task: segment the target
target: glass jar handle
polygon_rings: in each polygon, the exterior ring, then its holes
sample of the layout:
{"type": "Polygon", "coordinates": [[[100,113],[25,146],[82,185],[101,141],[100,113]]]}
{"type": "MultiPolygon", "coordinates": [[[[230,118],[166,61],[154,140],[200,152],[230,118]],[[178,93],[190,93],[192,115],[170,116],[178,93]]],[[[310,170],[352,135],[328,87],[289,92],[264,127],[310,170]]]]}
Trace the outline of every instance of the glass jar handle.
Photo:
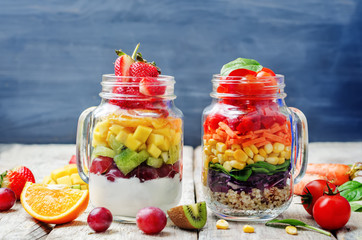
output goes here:
{"type": "Polygon", "coordinates": [[[295,121],[296,121],[294,135],[295,133],[295,147],[292,152],[294,156],[294,174],[293,179],[294,177],[294,183],[298,183],[304,176],[307,169],[308,157],[308,129],[307,120],[304,114],[300,110],[296,108],[290,107],[289,109],[294,113],[295,121]]]}
{"type": "Polygon", "coordinates": [[[78,173],[84,182],[88,183],[89,177],[88,178],[88,173],[90,158],[89,160],[91,150],[90,139],[90,135],[91,125],[90,127],[92,113],[93,111],[96,107],[91,107],[83,111],[79,118],[78,122],[76,142],[76,153],[78,173]],[[85,172],[84,167],[85,166],[87,170],[85,172]]]}

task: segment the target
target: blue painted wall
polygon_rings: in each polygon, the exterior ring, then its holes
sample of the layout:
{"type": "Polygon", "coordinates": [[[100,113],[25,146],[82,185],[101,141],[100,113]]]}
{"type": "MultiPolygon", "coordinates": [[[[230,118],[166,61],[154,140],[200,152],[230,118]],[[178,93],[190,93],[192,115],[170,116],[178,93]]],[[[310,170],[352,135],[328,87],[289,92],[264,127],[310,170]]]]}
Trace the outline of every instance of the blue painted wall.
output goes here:
{"type": "Polygon", "coordinates": [[[255,58],[264,65],[286,76],[288,96],[286,100],[288,105],[298,107],[308,116],[311,141],[353,141],[362,140],[362,3],[358,0],[323,1],[311,0],[300,1],[262,0],[197,1],[193,0],[177,1],[135,1],[124,0],[102,1],[72,0],[50,1],[2,0],[0,4],[0,143],[74,143],[78,115],[87,107],[100,104],[99,97],[101,74],[113,72],[114,50],[121,48],[131,53],[136,43],[141,42],[141,50],[145,58],[155,60],[165,74],[174,75],[176,79],[177,106],[185,113],[185,143],[194,146],[200,143],[200,121],[202,109],[210,103],[211,75],[219,71],[223,64],[238,57],[255,58]]]}

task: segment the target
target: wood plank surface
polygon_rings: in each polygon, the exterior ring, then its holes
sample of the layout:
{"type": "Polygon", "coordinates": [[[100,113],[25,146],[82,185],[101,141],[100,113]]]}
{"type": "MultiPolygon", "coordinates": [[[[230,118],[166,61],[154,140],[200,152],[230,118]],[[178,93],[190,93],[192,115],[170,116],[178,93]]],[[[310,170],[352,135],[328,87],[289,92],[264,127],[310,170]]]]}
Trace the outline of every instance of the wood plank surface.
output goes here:
{"type": "MultiPolygon", "coordinates": [[[[164,239],[197,239],[197,232],[189,231],[184,231],[176,227],[169,221],[166,227],[160,234],[153,236],[145,235],[139,230],[135,224],[129,224],[113,222],[111,226],[106,232],[96,234],[88,226],[86,221],[88,213],[92,209],[92,205],[78,218],[74,221],[70,223],[56,226],[42,223],[34,219],[26,213],[19,202],[8,212],[0,212],[0,239],[14,239],[18,240],[27,239],[105,239],[152,239],[160,237],[164,239]]],[[[29,167],[33,172],[38,182],[42,181],[43,177],[50,174],[52,170],[63,166],[67,164],[71,156],[75,151],[75,145],[38,145],[0,144],[0,170],[8,169],[21,164],[29,167]]],[[[185,146],[183,158],[184,163],[183,180],[183,189],[182,198],[179,204],[185,204],[194,203],[195,199],[194,190],[192,165],[193,151],[193,147],[185,146]]]]}
{"type": "MultiPolygon", "coordinates": [[[[215,225],[218,219],[208,208],[208,221],[206,226],[199,232],[199,239],[235,239],[241,237],[247,239],[335,239],[335,237],[330,237],[311,231],[298,228],[298,236],[292,236],[287,234],[284,229],[267,227],[262,223],[233,222],[229,221],[230,226],[230,230],[217,230],[215,225]],[[241,229],[245,223],[255,227],[255,233],[251,234],[244,233],[241,229]]],[[[329,162],[351,164],[361,159],[362,153],[362,142],[355,143],[310,143],[309,161],[316,163],[325,163],[329,162]]],[[[338,239],[362,239],[362,213],[354,213],[353,211],[351,218],[345,227],[334,233],[338,239]]],[[[299,197],[294,197],[292,204],[285,212],[278,217],[278,219],[294,218],[305,222],[310,225],[318,227],[315,221],[309,216],[301,205],[299,197]]],[[[202,193],[201,172],[201,147],[197,147],[194,152],[194,177],[197,202],[205,200],[202,193]]]]}

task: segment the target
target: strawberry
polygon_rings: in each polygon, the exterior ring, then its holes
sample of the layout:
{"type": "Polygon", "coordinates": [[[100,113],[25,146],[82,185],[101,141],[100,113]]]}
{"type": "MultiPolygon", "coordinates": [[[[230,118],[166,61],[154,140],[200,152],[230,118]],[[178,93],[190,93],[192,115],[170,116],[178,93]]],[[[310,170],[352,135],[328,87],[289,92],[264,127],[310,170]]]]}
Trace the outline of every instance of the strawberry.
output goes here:
{"type": "Polygon", "coordinates": [[[71,159],[69,160],[69,164],[76,164],[76,155],[72,155],[71,159]]]}
{"type": "Polygon", "coordinates": [[[128,76],[130,75],[129,71],[130,67],[134,62],[134,61],[131,57],[120,50],[116,50],[116,54],[119,56],[116,60],[114,64],[115,74],[117,76],[128,76]]]}
{"type": "Polygon", "coordinates": [[[143,62],[134,62],[130,67],[129,72],[131,76],[138,77],[158,77],[159,73],[157,67],[149,63],[143,62]]]}
{"type": "Polygon", "coordinates": [[[16,195],[17,199],[20,199],[20,196],[26,182],[31,182],[35,183],[34,175],[33,174],[28,168],[24,166],[20,166],[11,170],[6,171],[0,175],[0,186],[2,187],[9,188],[14,191],[15,195],[16,195]]]}
{"type": "Polygon", "coordinates": [[[144,77],[140,82],[140,92],[145,95],[150,96],[164,95],[166,88],[166,86],[160,86],[161,83],[156,79],[154,78],[144,77]]]}

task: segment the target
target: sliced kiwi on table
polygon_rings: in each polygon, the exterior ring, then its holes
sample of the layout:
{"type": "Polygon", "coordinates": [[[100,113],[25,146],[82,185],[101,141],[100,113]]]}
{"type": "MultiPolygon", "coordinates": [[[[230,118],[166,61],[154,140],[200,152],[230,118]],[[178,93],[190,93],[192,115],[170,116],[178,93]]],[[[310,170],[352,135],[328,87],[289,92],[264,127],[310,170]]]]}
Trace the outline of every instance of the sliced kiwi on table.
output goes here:
{"type": "Polygon", "coordinates": [[[167,211],[169,217],[175,225],[183,229],[188,229],[192,230],[197,229],[201,229],[206,224],[207,218],[207,212],[206,203],[204,202],[199,202],[199,203],[187,205],[183,205],[172,208],[167,211]]]}

